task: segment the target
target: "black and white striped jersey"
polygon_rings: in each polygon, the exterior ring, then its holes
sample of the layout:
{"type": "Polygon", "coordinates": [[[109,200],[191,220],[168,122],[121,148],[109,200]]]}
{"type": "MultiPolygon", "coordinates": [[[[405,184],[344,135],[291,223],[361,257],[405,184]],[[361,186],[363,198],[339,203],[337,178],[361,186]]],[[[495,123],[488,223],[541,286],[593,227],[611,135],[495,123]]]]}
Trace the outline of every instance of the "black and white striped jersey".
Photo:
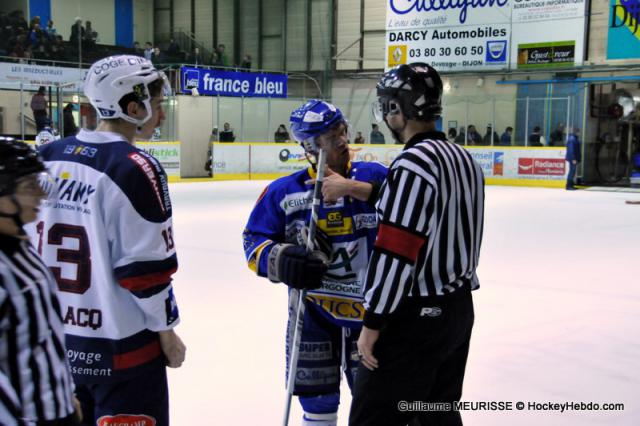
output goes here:
{"type": "Polygon", "coordinates": [[[53,276],[28,241],[0,234],[0,424],[5,425],[27,423],[64,418],[73,413],[73,382],[67,361],[59,302],[55,294],[56,284],[53,276]]]}
{"type": "Polygon", "coordinates": [[[391,166],[376,206],[380,223],[377,238],[365,281],[365,304],[366,312],[364,323],[367,327],[376,329],[380,327],[383,315],[393,313],[406,298],[445,296],[463,288],[472,290],[479,287],[476,271],[478,264],[483,228],[484,204],[484,177],[480,167],[466,150],[459,146],[446,141],[445,135],[438,131],[415,135],[391,166]]]}

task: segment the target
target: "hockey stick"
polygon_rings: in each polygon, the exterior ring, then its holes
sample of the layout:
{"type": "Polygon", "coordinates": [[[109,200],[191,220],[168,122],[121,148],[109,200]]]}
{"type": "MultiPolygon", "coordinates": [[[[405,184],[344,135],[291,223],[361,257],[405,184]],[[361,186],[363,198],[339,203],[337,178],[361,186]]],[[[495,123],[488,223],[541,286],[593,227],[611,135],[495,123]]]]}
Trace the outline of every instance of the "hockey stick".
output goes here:
{"type": "MultiPolygon", "coordinates": [[[[304,301],[306,297],[306,289],[300,289],[299,291],[297,308],[295,316],[295,321],[293,337],[290,349],[290,356],[288,370],[287,386],[286,387],[287,393],[283,423],[284,426],[288,426],[292,398],[294,389],[299,351],[304,315],[304,301]]],[[[321,189],[324,176],[326,157],[325,151],[321,149],[318,157],[316,181],[314,186],[313,199],[309,229],[306,245],[308,253],[314,250],[318,213],[321,201],[321,189]]]]}

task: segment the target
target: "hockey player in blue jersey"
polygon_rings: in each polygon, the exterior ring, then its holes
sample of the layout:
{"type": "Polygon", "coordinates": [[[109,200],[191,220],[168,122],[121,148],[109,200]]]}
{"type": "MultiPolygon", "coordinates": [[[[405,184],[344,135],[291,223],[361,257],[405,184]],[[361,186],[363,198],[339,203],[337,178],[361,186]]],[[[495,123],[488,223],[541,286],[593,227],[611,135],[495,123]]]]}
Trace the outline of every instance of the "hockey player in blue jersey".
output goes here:
{"type": "Polygon", "coordinates": [[[312,100],[292,112],[291,128],[294,138],[303,146],[312,166],[277,180],[267,187],[257,201],[244,232],[244,250],[249,267],[260,276],[289,286],[289,323],[287,329],[287,366],[298,302],[298,289],[308,289],[304,312],[304,318],[294,390],[304,410],[302,425],[329,426],[337,424],[341,370],[344,369],[348,385],[352,385],[358,362],[356,345],[362,321],[362,282],[375,239],[377,226],[374,204],[378,188],[388,172],[382,164],[370,162],[350,162],[346,120],[339,109],[327,102],[312,100]],[[323,197],[318,216],[315,252],[307,253],[304,243],[310,218],[318,149],[325,149],[328,168],[323,183],[323,197]]]}
{"type": "Polygon", "coordinates": [[[77,135],[43,145],[39,150],[57,184],[57,198],[41,211],[40,222],[29,233],[57,281],[65,331],[68,357],[87,425],[103,426],[116,424],[165,426],[169,424],[166,366],[179,368],[185,357],[185,346],[173,330],[180,319],[171,283],[177,264],[172,225],[172,212],[166,174],[157,160],[134,146],[135,139],[149,139],[164,119],[162,103],[167,84],[166,77],[144,58],[122,55],[102,59],[92,65],[85,80],[85,93],[101,120],[95,132],[81,130],[77,135]]]}

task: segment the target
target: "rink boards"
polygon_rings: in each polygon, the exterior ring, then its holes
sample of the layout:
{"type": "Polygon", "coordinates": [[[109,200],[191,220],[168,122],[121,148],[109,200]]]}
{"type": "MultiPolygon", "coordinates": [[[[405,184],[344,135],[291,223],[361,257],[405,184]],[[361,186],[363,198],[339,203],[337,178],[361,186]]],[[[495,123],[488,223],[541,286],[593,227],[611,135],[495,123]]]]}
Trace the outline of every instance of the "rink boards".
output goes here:
{"type": "MultiPolygon", "coordinates": [[[[565,148],[487,147],[468,147],[467,149],[482,168],[488,184],[524,186],[559,187],[564,186],[568,169],[565,158],[565,148]]],[[[220,180],[273,179],[308,167],[308,163],[300,146],[296,144],[272,143],[212,143],[213,161],[213,178],[220,180]]],[[[350,145],[351,161],[378,161],[388,166],[402,150],[403,145],[350,145]]]]}

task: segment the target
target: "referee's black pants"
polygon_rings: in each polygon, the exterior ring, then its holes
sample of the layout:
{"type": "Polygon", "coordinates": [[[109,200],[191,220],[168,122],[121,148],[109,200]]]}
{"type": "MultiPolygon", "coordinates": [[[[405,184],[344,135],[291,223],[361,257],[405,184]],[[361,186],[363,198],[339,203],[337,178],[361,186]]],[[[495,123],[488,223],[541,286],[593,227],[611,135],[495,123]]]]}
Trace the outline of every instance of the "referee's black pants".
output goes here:
{"type": "Polygon", "coordinates": [[[414,410],[418,404],[409,404],[416,401],[426,403],[460,401],[474,317],[472,297],[468,290],[453,298],[427,302],[406,304],[401,311],[393,315],[381,330],[379,339],[374,346],[374,356],[379,360],[379,368],[372,372],[360,364],[357,372],[349,422],[349,426],[437,426],[441,425],[452,426],[462,425],[461,415],[453,409],[446,411],[403,411],[403,406],[414,410]],[[438,310],[432,308],[440,308],[440,315],[433,316],[438,310]]]}

